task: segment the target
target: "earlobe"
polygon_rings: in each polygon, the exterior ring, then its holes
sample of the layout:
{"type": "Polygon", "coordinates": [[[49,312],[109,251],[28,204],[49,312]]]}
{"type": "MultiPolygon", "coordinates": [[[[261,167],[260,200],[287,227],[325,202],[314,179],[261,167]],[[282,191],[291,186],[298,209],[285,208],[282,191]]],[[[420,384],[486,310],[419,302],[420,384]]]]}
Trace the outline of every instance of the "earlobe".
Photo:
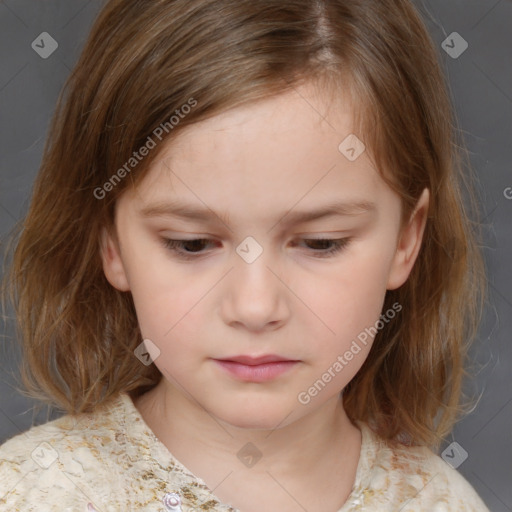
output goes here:
{"type": "Polygon", "coordinates": [[[425,188],[422,193],[412,214],[408,222],[403,228],[392,263],[388,278],[387,289],[392,290],[397,289],[405,283],[411,272],[420,250],[427,219],[429,202],[429,190],[425,188]]]}
{"type": "Polygon", "coordinates": [[[119,243],[111,233],[104,227],[102,230],[100,240],[100,250],[105,276],[112,286],[121,291],[129,291],[130,289],[123,262],[120,254],[119,243]]]}

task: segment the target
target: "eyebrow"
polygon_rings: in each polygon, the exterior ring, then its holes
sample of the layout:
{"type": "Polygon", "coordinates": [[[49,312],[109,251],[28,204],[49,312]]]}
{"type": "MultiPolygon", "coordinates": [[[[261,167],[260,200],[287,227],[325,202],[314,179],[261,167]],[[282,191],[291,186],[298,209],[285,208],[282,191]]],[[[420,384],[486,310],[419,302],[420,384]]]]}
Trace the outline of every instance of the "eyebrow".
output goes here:
{"type": "MultiPolygon", "coordinates": [[[[140,214],[144,217],[175,217],[209,223],[217,224],[221,222],[228,226],[229,224],[229,214],[222,212],[218,213],[206,206],[200,207],[175,200],[168,202],[159,202],[146,206],[140,210],[140,214]]],[[[299,224],[327,217],[338,216],[355,216],[367,213],[375,213],[377,209],[375,203],[368,201],[357,201],[355,202],[334,202],[328,203],[316,209],[308,211],[304,211],[292,210],[285,213],[276,222],[276,224],[282,221],[288,225],[299,224]]]]}

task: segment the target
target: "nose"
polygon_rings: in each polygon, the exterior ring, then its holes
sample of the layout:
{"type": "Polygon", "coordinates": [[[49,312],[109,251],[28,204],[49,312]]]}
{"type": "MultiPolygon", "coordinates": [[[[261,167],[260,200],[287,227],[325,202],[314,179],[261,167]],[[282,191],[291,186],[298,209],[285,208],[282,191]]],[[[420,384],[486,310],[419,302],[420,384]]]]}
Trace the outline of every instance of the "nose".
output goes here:
{"type": "Polygon", "coordinates": [[[235,254],[234,267],[225,280],[223,294],[222,310],[223,321],[232,327],[243,328],[254,332],[277,329],[286,323],[290,315],[289,300],[289,292],[274,261],[273,263],[268,252],[264,251],[255,261],[249,262],[235,254]]]}

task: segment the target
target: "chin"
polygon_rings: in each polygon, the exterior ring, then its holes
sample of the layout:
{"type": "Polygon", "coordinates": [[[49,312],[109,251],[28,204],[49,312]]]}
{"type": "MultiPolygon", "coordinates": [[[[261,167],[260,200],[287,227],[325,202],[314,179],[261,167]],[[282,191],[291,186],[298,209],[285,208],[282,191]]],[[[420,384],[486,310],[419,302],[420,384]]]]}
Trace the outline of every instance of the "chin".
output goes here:
{"type": "Polygon", "coordinates": [[[233,418],[229,418],[224,421],[233,427],[240,429],[251,430],[258,430],[267,431],[274,430],[281,422],[277,420],[267,420],[260,418],[247,418],[235,417],[233,418]]]}

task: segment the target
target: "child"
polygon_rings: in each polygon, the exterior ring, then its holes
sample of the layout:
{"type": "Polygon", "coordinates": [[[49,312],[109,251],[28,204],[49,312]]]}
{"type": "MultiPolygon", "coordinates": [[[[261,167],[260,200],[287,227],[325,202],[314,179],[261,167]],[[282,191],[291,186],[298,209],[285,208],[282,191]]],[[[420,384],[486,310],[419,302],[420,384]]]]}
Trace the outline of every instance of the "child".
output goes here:
{"type": "Polygon", "coordinates": [[[298,511],[487,511],[485,505],[461,475],[434,453],[463,410],[460,397],[468,340],[475,334],[482,293],[482,262],[461,195],[463,183],[450,106],[435,48],[409,0],[151,0],[109,0],[100,14],[58,106],[29,211],[14,254],[10,283],[23,345],[22,379],[28,395],[59,407],[67,415],[13,437],[0,447],[0,510],[30,511],[298,511]]]}

